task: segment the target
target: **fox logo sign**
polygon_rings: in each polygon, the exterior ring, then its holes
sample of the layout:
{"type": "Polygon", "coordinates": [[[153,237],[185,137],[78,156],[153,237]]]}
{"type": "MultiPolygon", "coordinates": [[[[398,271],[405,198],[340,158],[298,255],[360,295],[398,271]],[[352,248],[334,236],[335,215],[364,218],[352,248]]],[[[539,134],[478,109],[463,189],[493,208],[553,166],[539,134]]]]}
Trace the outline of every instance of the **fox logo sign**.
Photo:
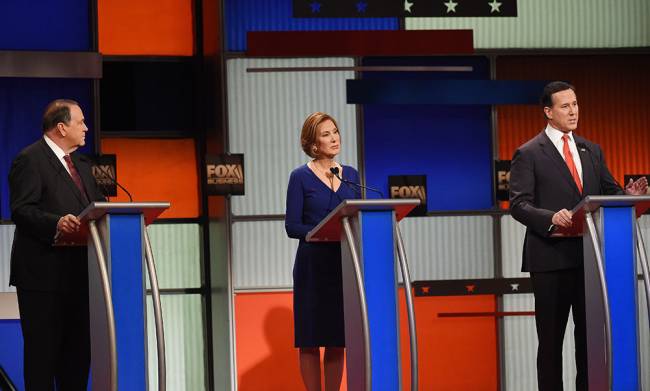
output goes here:
{"type": "Polygon", "coordinates": [[[389,176],[389,190],[390,198],[416,198],[421,200],[420,204],[410,212],[408,216],[421,216],[426,215],[427,209],[427,198],[426,175],[399,175],[397,176],[389,176]]]}
{"type": "Polygon", "coordinates": [[[426,190],[424,186],[391,186],[390,191],[391,198],[418,198],[422,200],[422,201],[426,201],[426,190]]]}
{"type": "Polygon", "coordinates": [[[224,154],[220,155],[206,155],[206,176],[205,181],[207,189],[209,195],[244,195],[244,158],[243,154],[224,154]]]}

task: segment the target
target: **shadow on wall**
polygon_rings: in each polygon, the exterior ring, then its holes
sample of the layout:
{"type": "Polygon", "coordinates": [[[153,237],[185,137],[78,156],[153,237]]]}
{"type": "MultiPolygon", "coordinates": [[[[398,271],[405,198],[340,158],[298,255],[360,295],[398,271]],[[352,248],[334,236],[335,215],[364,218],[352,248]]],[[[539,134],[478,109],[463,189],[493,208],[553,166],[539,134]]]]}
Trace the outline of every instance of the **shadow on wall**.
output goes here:
{"type": "Polygon", "coordinates": [[[285,390],[293,390],[300,391],[305,390],[300,378],[298,352],[294,346],[293,335],[293,315],[290,309],[281,307],[274,307],[267,312],[263,322],[263,326],[266,343],[266,347],[269,351],[267,356],[241,375],[238,390],[242,391],[285,390]]]}

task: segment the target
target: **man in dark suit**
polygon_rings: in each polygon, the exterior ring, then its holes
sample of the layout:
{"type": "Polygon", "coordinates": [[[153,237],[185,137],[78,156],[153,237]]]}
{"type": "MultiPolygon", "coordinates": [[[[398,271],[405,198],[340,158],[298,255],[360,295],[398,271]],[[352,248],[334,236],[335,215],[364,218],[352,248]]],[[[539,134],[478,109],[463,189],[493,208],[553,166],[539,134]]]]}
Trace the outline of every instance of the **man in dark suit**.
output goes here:
{"type": "Polygon", "coordinates": [[[73,151],[85,144],[86,127],[82,111],[76,102],[62,99],[51,102],[44,111],[42,127],[44,137],[24,149],[14,160],[9,176],[11,217],[16,226],[11,256],[10,284],[16,286],[24,343],[24,376],[27,390],[54,390],[78,390],[86,390],[90,359],[87,260],[87,247],[53,247],[56,236],[62,233],[72,233],[80,229],[79,214],[91,201],[105,200],[92,175],[90,165],[73,151]]]}
{"type": "Polygon", "coordinates": [[[615,194],[645,194],[648,184],[645,177],[630,183],[623,190],[609,173],[600,146],[572,133],[578,126],[578,105],[574,87],[564,82],[551,82],[544,89],[541,101],[547,121],[546,129],[517,149],[512,160],[510,176],[510,199],[512,216],[527,227],[524,244],[522,272],[530,272],[535,302],[536,326],[538,338],[537,367],[538,388],[543,391],[563,391],[562,376],[562,345],[570,309],[573,310],[576,364],[576,390],[587,390],[587,362],[582,237],[551,237],[556,227],[570,228],[571,224],[572,210],[586,195],[615,194]]]}

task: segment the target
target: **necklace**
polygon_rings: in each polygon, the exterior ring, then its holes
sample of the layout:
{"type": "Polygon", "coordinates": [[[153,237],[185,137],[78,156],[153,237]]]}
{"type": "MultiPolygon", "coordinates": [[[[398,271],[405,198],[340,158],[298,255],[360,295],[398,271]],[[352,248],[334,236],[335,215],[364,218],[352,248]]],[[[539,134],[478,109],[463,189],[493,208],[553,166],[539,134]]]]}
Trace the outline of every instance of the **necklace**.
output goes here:
{"type": "MultiPolygon", "coordinates": [[[[322,169],[315,161],[312,161],[312,165],[321,173],[328,179],[331,181],[333,181],[333,174],[329,169],[327,170],[322,169]]],[[[334,162],[333,161],[334,164],[329,168],[338,167],[338,165],[334,162]]]]}

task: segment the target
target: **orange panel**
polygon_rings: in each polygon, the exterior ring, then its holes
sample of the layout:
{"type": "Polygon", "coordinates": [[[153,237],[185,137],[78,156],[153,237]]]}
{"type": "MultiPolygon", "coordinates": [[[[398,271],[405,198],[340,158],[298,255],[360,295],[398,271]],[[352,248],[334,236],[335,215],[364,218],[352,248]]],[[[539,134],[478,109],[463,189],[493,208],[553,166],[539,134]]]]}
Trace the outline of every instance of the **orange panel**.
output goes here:
{"type": "Polygon", "coordinates": [[[189,56],[193,55],[194,50],[193,0],[140,0],[136,1],[120,0],[98,0],[99,51],[105,55],[168,55],[189,56]]]}
{"type": "MultiPolygon", "coordinates": [[[[292,297],[292,293],[288,292],[281,293],[267,293],[239,294],[235,295],[236,349],[237,357],[238,391],[305,391],[300,375],[298,350],[294,347],[292,297]]],[[[342,390],[347,390],[344,374],[342,390]]]]}
{"type": "MultiPolygon", "coordinates": [[[[614,56],[505,56],[497,59],[497,79],[567,80],[576,87],[580,112],[580,121],[577,133],[602,146],[607,163],[615,178],[622,183],[624,174],[639,174],[650,173],[650,155],[648,151],[650,144],[650,73],[650,55],[618,55],[614,56]]],[[[498,137],[500,159],[510,159],[517,147],[543,129],[545,122],[541,108],[537,106],[498,106],[498,137]]]]}
{"type": "MultiPolygon", "coordinates": [[[[134,201],[167,201],[171,202],[171,207],[160,216],[164,218],[194,218],[199,216],[199,191],[197,171],[197,163],[194,139],[142,139],[108,138],[102,140],[102,154],[117,154],[117,166],[118,180],[132,195],[134,201]]],[[[128,201],[126,194],[118,189],[118,196],[111,201],[128,201]]]]}
{"type": "MultiPolygon", "coordinates": [[[[419,390],[497,390],[497,342],[496,323],[494,318],[440,318],[436,315],[441,312],[483,312],[496,310],[494,296],[457,297],[419,297],[415,299],[419,353],[419,390]]],[[[292,293],[255,293],[251,294],[236,294],[235,307],[238,384],[239,391],[266,390],[304,391],[298,365],[298,352],[293,346],[292,293]]],[[[400,322],[403,371],[403,390],[410,390],[410,356],[408,340],[408,328],[404,306],[404,295],[400,289],[400,322]]],[[[344,383],[340,390],[347,390],[344,377],[344,383]]]]}

